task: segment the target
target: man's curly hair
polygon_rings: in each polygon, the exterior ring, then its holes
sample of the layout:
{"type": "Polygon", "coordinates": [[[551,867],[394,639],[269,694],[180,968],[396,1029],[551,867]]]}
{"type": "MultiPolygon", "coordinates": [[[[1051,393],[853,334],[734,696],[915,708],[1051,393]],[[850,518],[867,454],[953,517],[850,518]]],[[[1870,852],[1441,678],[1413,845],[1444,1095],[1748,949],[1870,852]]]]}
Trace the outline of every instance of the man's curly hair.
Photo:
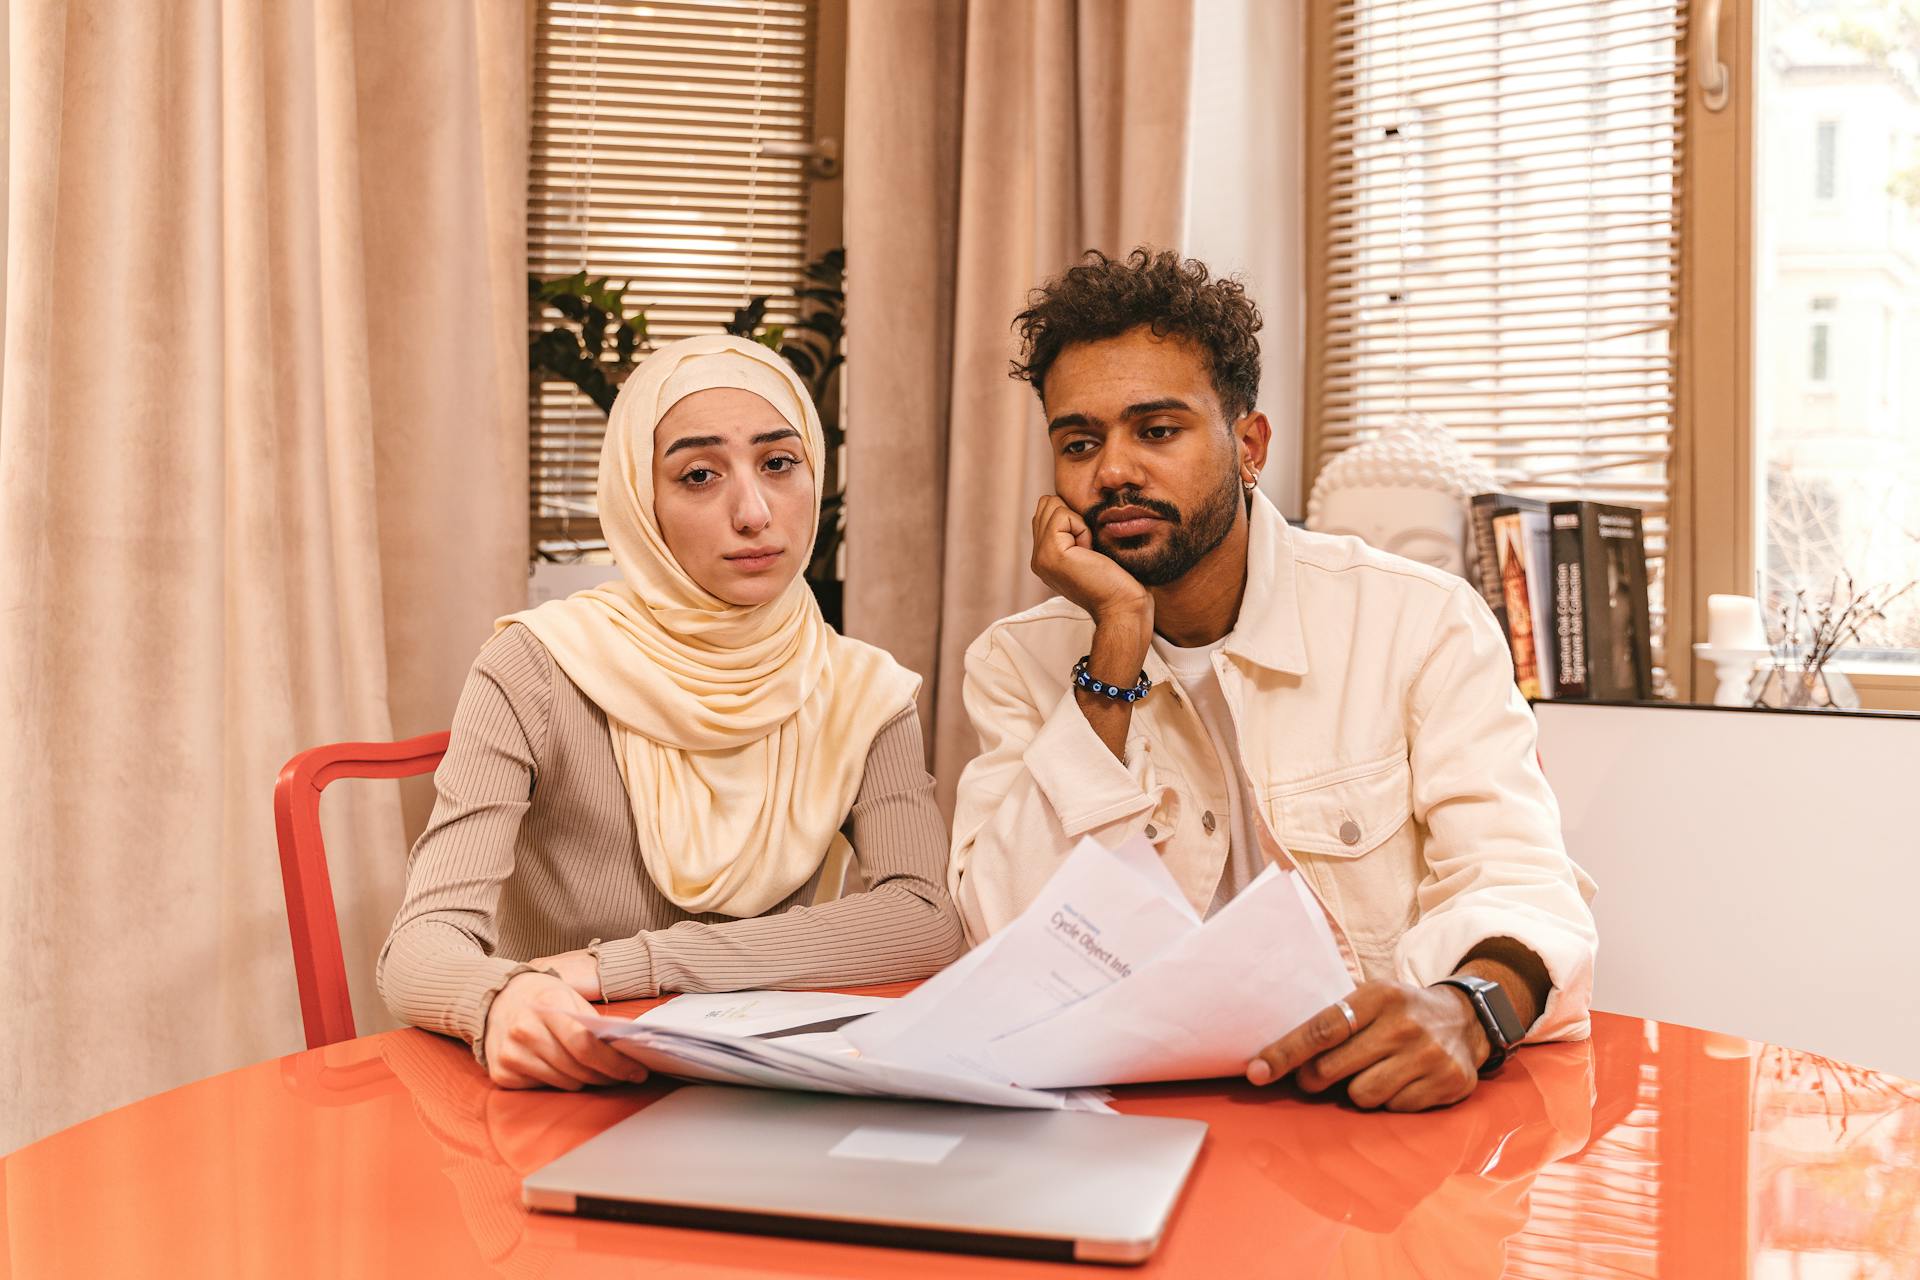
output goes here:
{"type": "Polygon", "coordinates": [[[1012,363],[1012,377],[1030,382],[1043,400],[1045,378],[1061,352],[1071,345],[1113,338],[1145,325],[1158,337],[1176,336],[1195,344],[1208,359],[1212,384],[1229,424],[1254,409],[1260,378],[1260,356],[1257,336],[1263,318],[1239,280],[1213,277],[1204,263],[1167,250],[1153,252],[1141,246],[1120,261],[1090,249],[1078,263],[1030,294],[1028,307],[1014,319],[1022,340],[1022,358],[1012,363]]]}

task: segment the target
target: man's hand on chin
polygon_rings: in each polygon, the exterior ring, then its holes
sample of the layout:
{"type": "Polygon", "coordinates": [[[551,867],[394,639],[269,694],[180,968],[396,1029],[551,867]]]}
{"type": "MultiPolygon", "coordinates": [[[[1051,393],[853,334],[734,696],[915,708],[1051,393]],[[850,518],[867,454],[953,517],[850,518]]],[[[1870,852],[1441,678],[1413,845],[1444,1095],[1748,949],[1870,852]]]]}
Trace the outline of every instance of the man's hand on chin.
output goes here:
{"type": "Polygon", "coordinates": [[[1133,619],[1144,614],[1151,635],[1152,596],[1124,567],[1094,547],[1092,531],[1084,519],[1056,495],[1047,495],[1038,500],[1032,523],[1033,548],[1029,566],[1047,587],[1085,609],[1097,623],[1116,618],[1133,619]]]}
{"type": "Polygon", "coordinates": [[[1261,1086],[1293,1075],[1300,1089],[1317,1094],[1344,1080],[1348,1099],[1360,1108],[1411,1112],[1449,1105],[1470,1096],[1478,1082],[1478,1069],[1491,1053],[1486,1034],[1465,995],[1451,987],[1425,988],[1393,981],[1369,981],[1344,998],[1353,1015],[1352,1026],[1337,1002],[1265,1049],[1248,1065],[1247,1078],[1261,1086]]]}

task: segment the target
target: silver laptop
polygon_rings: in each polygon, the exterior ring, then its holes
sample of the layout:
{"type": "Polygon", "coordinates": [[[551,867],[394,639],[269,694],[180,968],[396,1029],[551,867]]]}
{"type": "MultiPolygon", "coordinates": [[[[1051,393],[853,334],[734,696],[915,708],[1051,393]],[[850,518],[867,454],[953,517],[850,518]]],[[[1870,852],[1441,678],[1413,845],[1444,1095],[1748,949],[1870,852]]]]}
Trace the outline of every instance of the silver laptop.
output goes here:
{"type": "Polygon", "coordinates": [[[1117,1263],[1141,1263],[1158,1245],[1205,1137],[1204,1122],[1172,1118],[990,1108],[714,1086],[684,1086],[526,1178],[523,1202],[532,1209],[638,1222],[1000,1255],[1117,1263]]]}

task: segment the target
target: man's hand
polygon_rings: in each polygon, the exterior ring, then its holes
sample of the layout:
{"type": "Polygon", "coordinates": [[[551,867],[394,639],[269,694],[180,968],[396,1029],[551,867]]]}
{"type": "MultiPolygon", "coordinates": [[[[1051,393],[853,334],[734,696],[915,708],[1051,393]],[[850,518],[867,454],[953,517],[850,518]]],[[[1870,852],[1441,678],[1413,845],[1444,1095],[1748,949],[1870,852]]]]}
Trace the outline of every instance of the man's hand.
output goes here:
{"type": "Polygon", "coordinates": [[[581,949],[532,960],[527,962],[535,968],[555,970],[561,980],[587,1001],[600,1001],[602,997],[597,960],[591,951],[581,949]]]}
{"type": "MultiPolygon", "coordinates": [[[[1049,587],[1088,611],[1096,624],[1089,654],[1089,671],[1095,679],[1124,688],[1133,684],[1143,667],[1153,634],[1153,598],[1143,585],[1114,560],[1093,549],[1091,533],[1085,522],[1055,495],[1041,498],[1033,519],[1032,571],[1049,587]]],[[[1131,719],[1131,704],[1080,690],[1076,699],[1088,722],[1115,757],[1124,762],[1127,735],[1131,719]]]]}
{"type": "Polygon", "coordinates": [[[568,1090],[646,1080],[646,1069],[598,1038],[570,1014],[595,1012],[577,992],[547,973],[522,973],[508,982],[495,997],[488,1012],[484,1034],[484,1053],[488,1074],[497,1086],[524,1089],[545,1085],[568,1090]]]}
{"type": "Polygon", "coordinates": [[[1145,588],[1117,562],[1093,548],[1089,526],[1058,497],[1050,494],[1040,499],[1033,520],[1032,571],[1052,590],[1085,609],[1098,625],[1109,620],[1147,620],[1146,635],[1151,636],[1152,598],[1145,588]]]}
{"type": "Polygon", "coordinates": [[[1486,1036],[1464,994],[1451,987],[1424,988],[1398,982],[1375,981],[1362,984],[1346,997],[1358,1027],[1352,1031],[1338,1005],[1328,1007],[1260,1053],[1248,1066],[1247,1077],[1255,1085],[1265,1085],[1293,1073],[1300,1089],[1316,1094],[1345,1079],[1348,1099],[1359,1108],[1412,1112],[1456,1103],[1470,1095],[1478,1082],[1478,1069],[1491,1052],[1486,1036]]]}

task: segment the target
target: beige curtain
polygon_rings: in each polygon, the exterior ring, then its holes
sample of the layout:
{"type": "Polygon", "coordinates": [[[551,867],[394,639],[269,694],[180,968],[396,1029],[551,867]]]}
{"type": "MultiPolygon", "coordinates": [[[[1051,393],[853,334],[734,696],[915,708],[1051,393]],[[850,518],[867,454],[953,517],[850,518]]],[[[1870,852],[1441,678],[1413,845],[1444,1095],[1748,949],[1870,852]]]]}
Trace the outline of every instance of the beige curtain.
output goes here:
{"type": "Polygon", "coordinates": [[[851,633],[886,647],[923,674],[940,795],[949,808],[958,773],[977,748],[960,699],[963,650],[987,624],[1044,596],[1028,568],[1031,514],[1039,496],[1051,490],[1051,465],[1032,389],[1006,376],[1015,347],[1010,325],[1030,289],[1092,247],[1119,254],[1139,243],[1177,248],[1182,242],[1193,14],[1190,0],[852,0],[849,16],[845,214],[849,261],[849,519],[846,620],[851,633]]]}
{"type": "MultiPolygon", "coordinates": [[[[277,769],[295,750],[324,741],[406,735],[446,725],[460,678],[495,616],[524,599],[524,195],[528,27],[520,0],[285,0],[31,0],[6,6],[4,344],[0,392],[0,974],[0,1152],[104,1109],[207,1074],[302,1047],[270,805],[277,769]]],[[[360,1025],[384,1025],[371,990],[371,960],[398,897],[406,835],[393,784],[353,784],[324,814],[360,1025]]]]}

